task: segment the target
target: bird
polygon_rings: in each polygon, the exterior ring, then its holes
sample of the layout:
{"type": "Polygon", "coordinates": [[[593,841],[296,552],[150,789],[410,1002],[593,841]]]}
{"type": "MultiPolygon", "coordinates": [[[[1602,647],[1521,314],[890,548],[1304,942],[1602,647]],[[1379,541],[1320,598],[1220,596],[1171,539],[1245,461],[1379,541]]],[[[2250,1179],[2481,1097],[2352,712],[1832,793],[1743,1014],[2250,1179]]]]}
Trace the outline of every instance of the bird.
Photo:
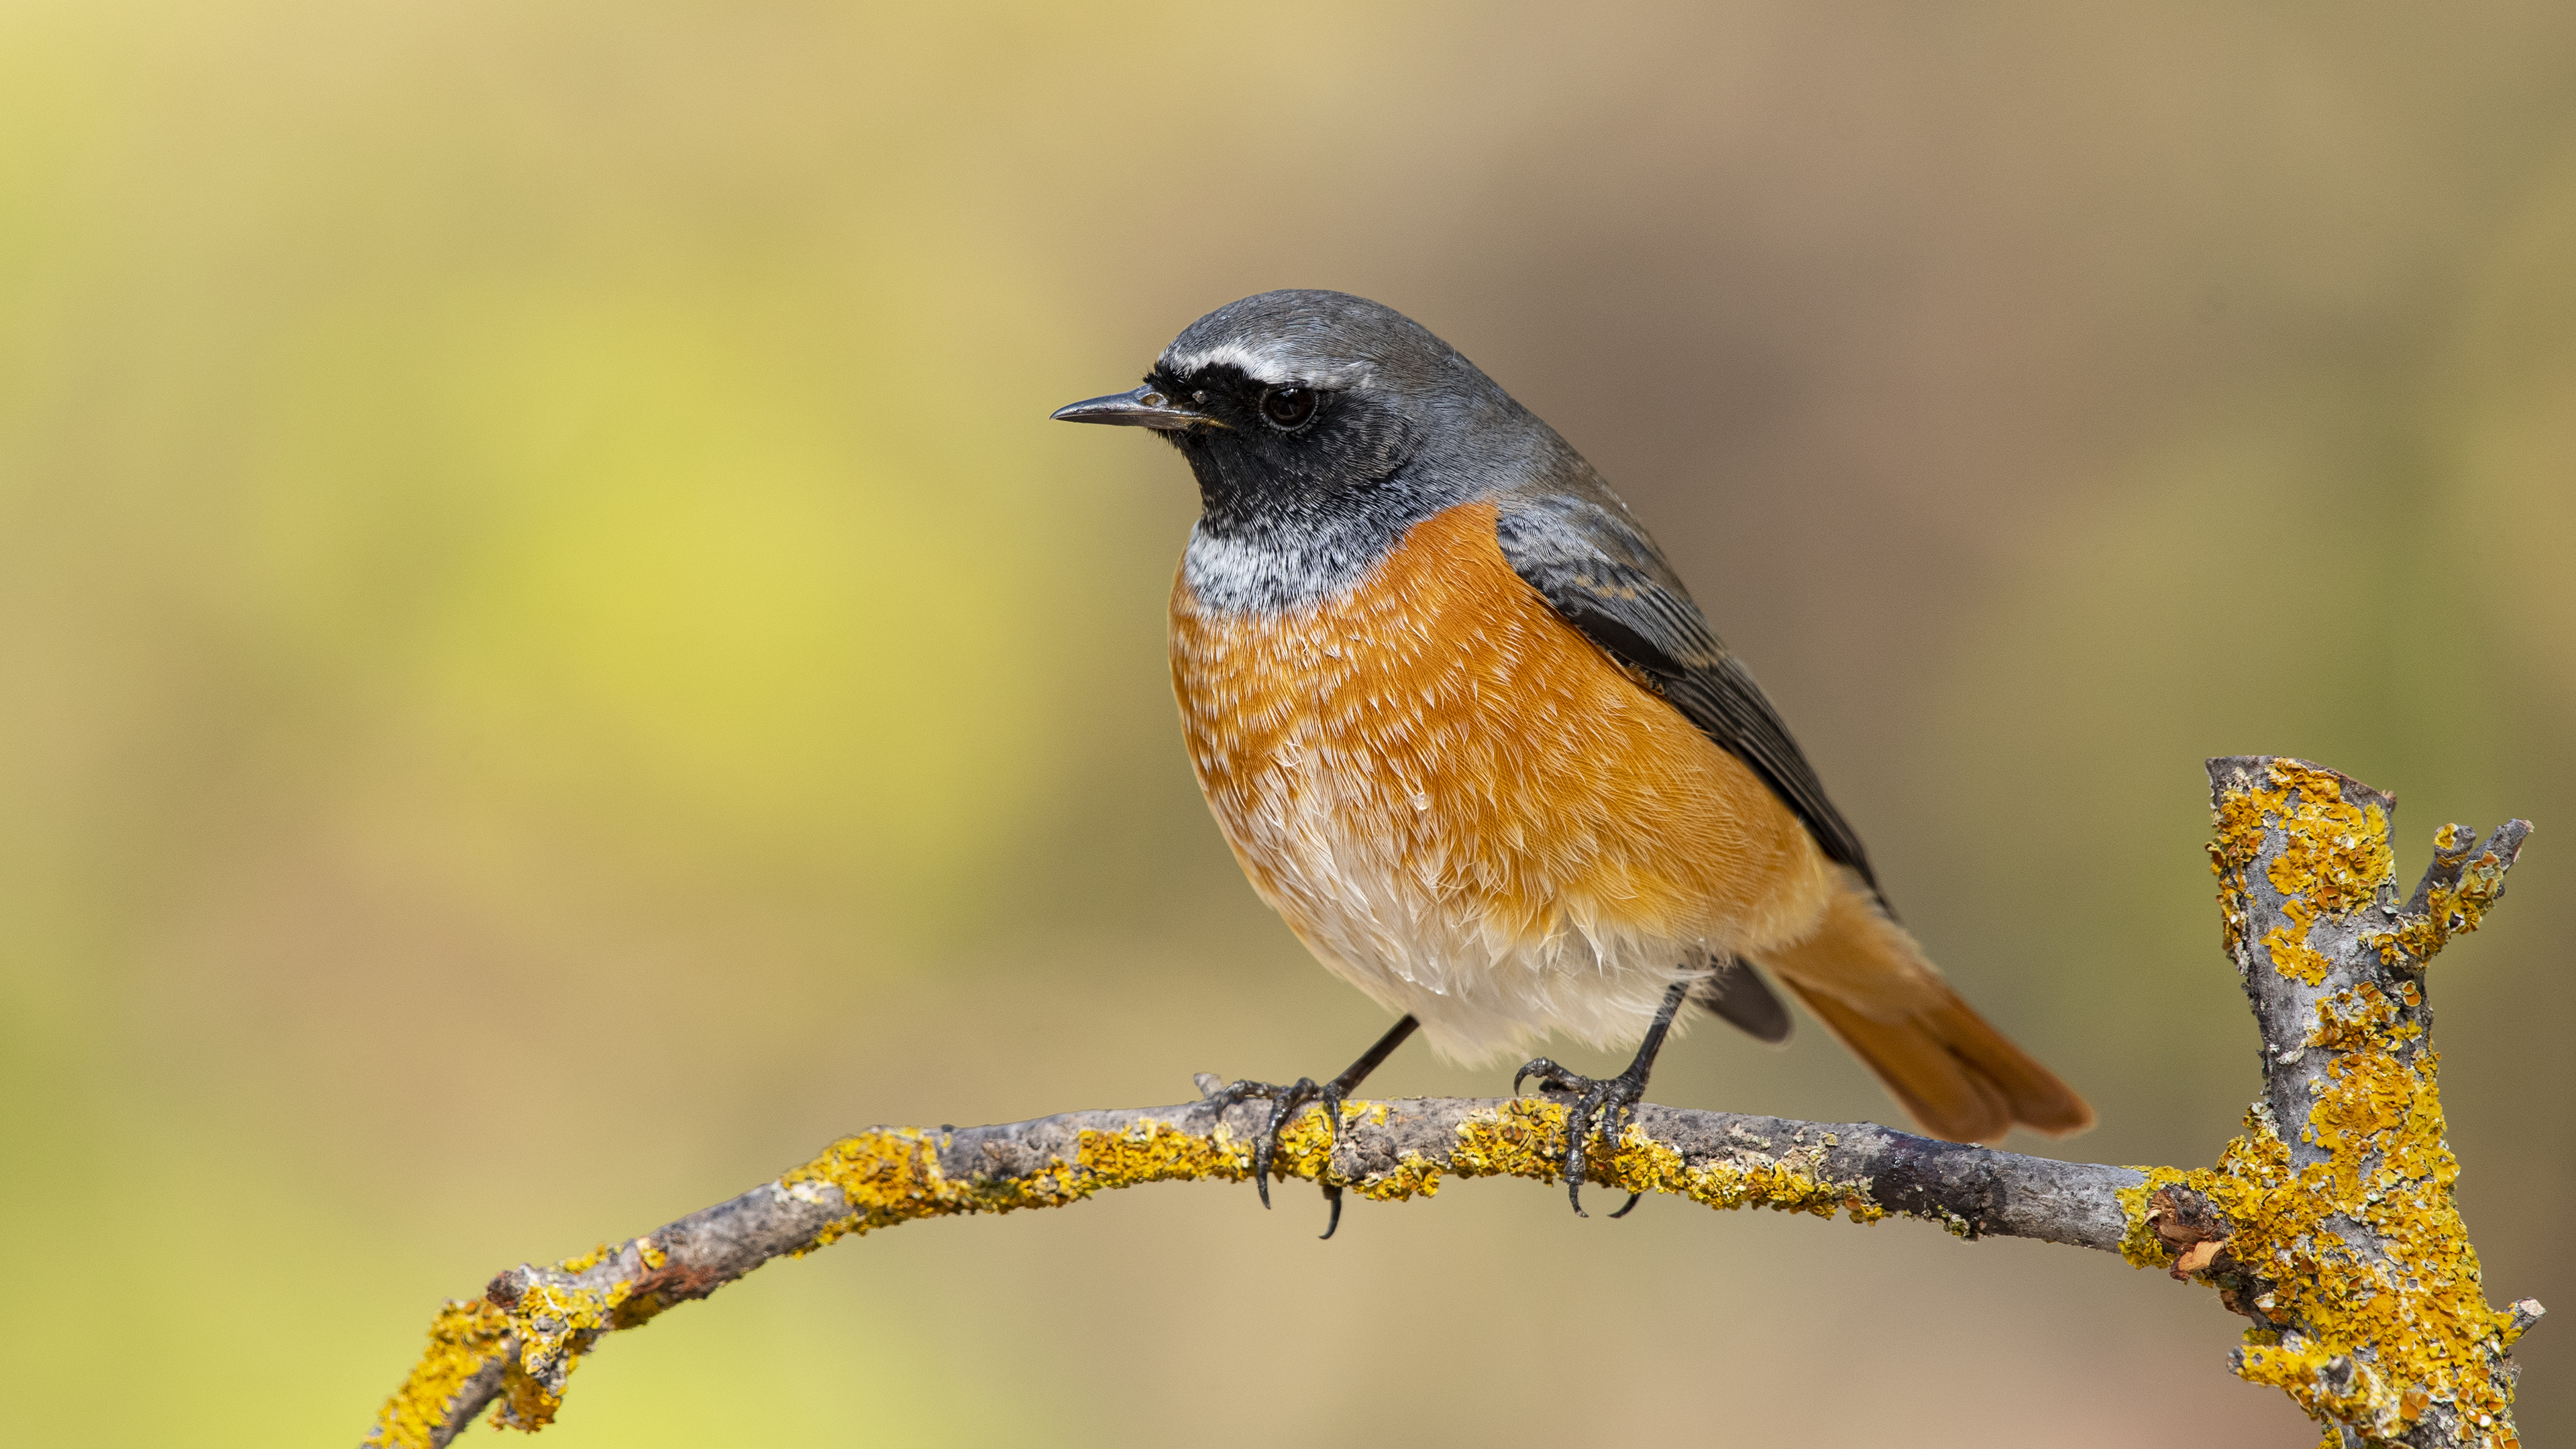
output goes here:
{"type": "Polygon", "coordinates": [[[1775,981],[1864,1063],[1923,1132],[1958,1142],[1996,1142],[2016,1124],[2062,1136],[2094,1123],[2086,1101],[1964,1002],[1890,908],[1862,844],[1745,664],[1722,643],[1647,530],[1584,456],[1456,349],[1396,309],[1338,291],[1277,289],[1223,305],[1182,329],[1134,389],[1065,405],[1054,420],[1148,428],[1183,454],[1202,504],[1172,585],[1170,667],[1194,774],[1242,871],[1317,959],[1400,1019],[1348,1069],[1322,1083],[1238,1081],[1211,1094],[1220,1110],[1249,1099],[1273,1104],[1253,1165],[1264,1206],[1279,1134],[1297,1111],[1320,1102],[1330,1131],[1345,1097],[1419,1028],[1439,1056],[1465,1065],[1504,1059],[1551,1035],[1637,1052],[1625,1072],[1597,1081],[1536,1056],[1513,1079],[1568,1098],[1567,1144],[1559,1166],[1578,1216],[1591,1132],[1616,1142],[1680,1013],[1694,1005],[1773,1043],[1792,1029],[1775,981]]]}

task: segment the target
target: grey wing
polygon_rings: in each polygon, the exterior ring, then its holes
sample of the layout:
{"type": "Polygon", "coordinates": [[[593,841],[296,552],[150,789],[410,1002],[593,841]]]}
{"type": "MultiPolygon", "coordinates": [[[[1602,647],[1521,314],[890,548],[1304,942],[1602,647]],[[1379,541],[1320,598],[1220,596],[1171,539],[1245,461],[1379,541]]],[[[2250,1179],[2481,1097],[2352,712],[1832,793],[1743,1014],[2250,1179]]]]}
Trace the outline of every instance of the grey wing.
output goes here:
{"type": "Polygon", "coordinates": [[[1714,742],[1753,768],[1804,822],[1828,858],[1855,870],[1876,890],[1875,878],[1858,837],[1837,811],[1777,712],[1741,662],[1727,652],[1654,545],[1605,488],[1586,480],[1583,493],[1600,492],[1599,498],[1557,492],[1505,499],[1497,523],[1498,541],[1509,564],[1563,617],[1601,649],[1645,676],[1660,693],[1714,742]]]}

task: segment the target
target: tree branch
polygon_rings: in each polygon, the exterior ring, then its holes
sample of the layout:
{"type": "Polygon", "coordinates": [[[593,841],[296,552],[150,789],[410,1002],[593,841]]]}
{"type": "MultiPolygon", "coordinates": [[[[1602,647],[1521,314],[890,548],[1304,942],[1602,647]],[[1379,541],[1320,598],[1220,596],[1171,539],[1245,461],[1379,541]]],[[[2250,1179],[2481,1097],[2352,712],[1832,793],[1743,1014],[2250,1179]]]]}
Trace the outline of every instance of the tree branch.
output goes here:
{"type": "MultiPolygon", "coordinates": [[[[1930,1219],[1961,1237],[2018,1236],[2103,1250],[2218,1286],[2224,1306],[2256,1322],[2231,1362],[2242,1377],[2283,1387],[2342,1444],[2512,1445],[2510,1344],[2542,1311],[2535,1302],[2489,1309],[2450,1192],[2458,1167],[2442,1140],[2423,967],[2451,936],[2476,929],[2530,827],[2515,820],[2484,840],[2447,826],[2413,899],[2396,904],[2388,839],[2390,797],[2300,761],[2256,757],[2211,761],[2218,834],[2212,846],[2228,945],[2263,1031],[2266,1091],[2214,1170],[2075,1164],[1922,1138],[1869,1124],[1823,1124],[1644,1105],[1589,1171],[1602,1187],[1679,1195],[1715,1208],[1761,1207],[1872,1222],[1894,1215],[1930,1219]]],[[[1059,1206],[1143,1182],[1244,1178],[1268,1104],[1246,1103],[1223,1115],[1206,1103],[1086,1112],[970,1129],[877,1128],[844,1139],[776,1180],[641,1237],[544,1268],[524,1264],[495,1277],[482,1298],[449,1302],[432,1325],[430,1350],[381,1412],[366,1444],[434,1449],[497,1401],[499,1423],[534,1431],[552,1420],[578,1361],[602,1338],[718,1288],[772,1259],[917,1218],[1059,1206]]],[[[1312,1108],[1289,1128],[1275,1170],[1384,1201],[1434,1195],[1446,1177],[1513,1176],[1556,1181],[1566,1107],[1535,1097],[1349,1102],[1336,1137],[1312,1108]]]]}

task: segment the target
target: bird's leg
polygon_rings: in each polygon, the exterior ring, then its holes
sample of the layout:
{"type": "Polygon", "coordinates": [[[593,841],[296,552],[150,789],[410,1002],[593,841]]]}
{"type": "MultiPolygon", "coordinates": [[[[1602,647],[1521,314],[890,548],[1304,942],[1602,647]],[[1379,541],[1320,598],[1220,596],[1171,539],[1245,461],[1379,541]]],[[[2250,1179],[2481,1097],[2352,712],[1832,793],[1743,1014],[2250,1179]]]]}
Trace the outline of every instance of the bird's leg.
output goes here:
{"type": "MultiPolygon", "coordinates": [[[[1253,1153],[1253,1169],[1260,1198],[1265,1209],[1270,1205],[1268,1189],[1272,1167],[1282,1134],[1299,1109],[1313,1102],[1322,1104],[1327,1134],[1327,1158],[1337,1144],[1340,1113],[1344,1100],[1418,1028],[1418,1019],[1408,1014],[1392,1026],[1381,1038],[1340,1074],[1322,1085],[1307,1077],[1285,1086],[1242,1079],[1207,1093],[1207,1100],[1221,1119],[1230,1108],[1245,1100],[1270,1100],[1274,1105],[1253,1153]]],[[[1324,1240],[1337,1231],[1342,1203],[1341,1186],[1327,1183],[1324,1190],[1331,1212],[1324,1240]]]]}
{"type": "MultiPolygon", "coordinates": [[[[1640,1100],[1655,1061],[1675,1017],[1695,982],[1678,981],[1668,990],[1631,1065],[1617,1077],[1595,1080],[1572,1072],[1545,1057],[1533,1059],[1517,1072],[1512,1089],[1516,1095],[1525,1079],[1536,1074],[1542,1092],[1576,1094],[1567,1118],[1568,1145],[1562,1165],[1575,1214],[1586,1217],[1579,1196],[1586,1169],[1586,1143],[1590,1130],[1600,1126],[1615,1148],[1632,1107],[1640,1100]]],[[[1612,1218],[1623,1217],[1643,1196],[1634,1192],[1612,1218]]]]}

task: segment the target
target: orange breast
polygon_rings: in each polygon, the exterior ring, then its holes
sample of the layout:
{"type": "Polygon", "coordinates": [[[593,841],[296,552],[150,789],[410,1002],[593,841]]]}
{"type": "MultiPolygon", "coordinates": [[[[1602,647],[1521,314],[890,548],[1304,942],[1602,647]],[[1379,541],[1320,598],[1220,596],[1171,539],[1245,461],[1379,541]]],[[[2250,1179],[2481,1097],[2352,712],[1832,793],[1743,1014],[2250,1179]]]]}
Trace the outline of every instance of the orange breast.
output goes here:
{"type": "Polygon", "coordinates": [[[1795,938],[1812,927],[1828,894],[1823,861],[1804,827],[1753,772],[1602,655],[1513,571],[1497,544],[1492,504],[1460,506],[1414,527],[1386,560],[1339,598],[1275,615],[1202,612],[1184,577],[1176,586],[1171,610],[1174,678],[1197,776],[1242,864],[1260,890],[1318,950],[1362,976],[1381,967],[1348,957],[1472,939],[1499,963],[1520,947],[1568,935],[1737,952],[1795,938]]]}

